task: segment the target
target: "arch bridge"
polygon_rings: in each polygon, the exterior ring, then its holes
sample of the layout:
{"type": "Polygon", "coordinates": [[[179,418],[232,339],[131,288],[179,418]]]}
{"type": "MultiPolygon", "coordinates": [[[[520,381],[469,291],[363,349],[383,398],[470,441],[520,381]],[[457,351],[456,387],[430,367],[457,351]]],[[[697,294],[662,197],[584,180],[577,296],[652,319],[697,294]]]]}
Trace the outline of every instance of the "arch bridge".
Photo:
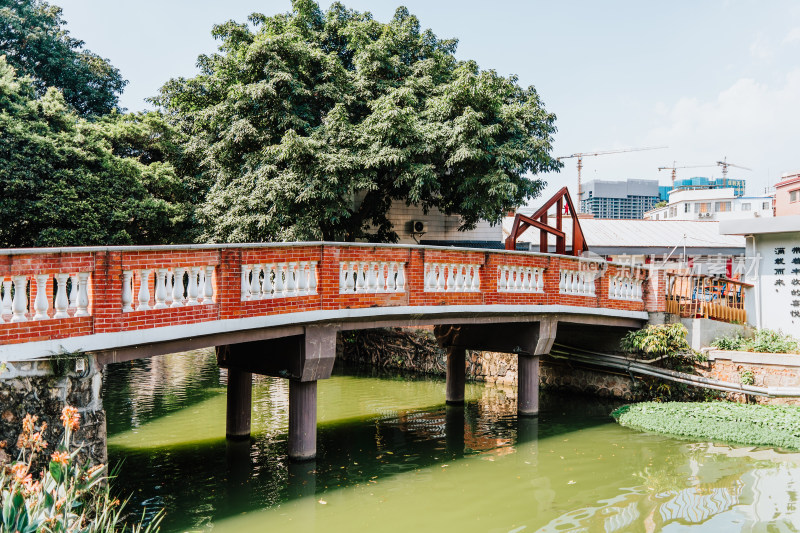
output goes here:
{"type": "Polygon", "coordinates": [[[289,452],[291,459],[313,458],[316,453],[316,382],[331,376],[336,350],[336,334],[341,331],[389,326],[434,326],[438,342],[447,349],[447,402],[464,402],[464,349],[477,349],[515,353],[519,356],[518,412],[524,416],[538,414],[538,357],[549,352],[557,335],[596,346],[646,322],[650,312],[664,312],[664,274],[660,270],[554,254],[478,249],[391,245],[304,242],[300,243],[28,249],[0,250],[0,359],[7,367],[0,380],[22,375],[38,361],[76,357],[75,371],[82,372],[86,364],[99,369],[105,364],[204,347],[216,347],[219,365],[228,369],[227,437],[249,437],[252,373],[290,379],[289,452]]]}

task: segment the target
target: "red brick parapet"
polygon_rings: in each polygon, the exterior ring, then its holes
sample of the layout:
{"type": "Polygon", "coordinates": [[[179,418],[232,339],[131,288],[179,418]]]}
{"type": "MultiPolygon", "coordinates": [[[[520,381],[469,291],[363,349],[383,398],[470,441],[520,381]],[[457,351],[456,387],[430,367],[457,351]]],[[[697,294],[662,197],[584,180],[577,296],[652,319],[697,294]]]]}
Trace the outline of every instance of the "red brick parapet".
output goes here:
{"type": "Polygon", "coordinates": [[[554,305],[634,311],[664,310],[663,274],[623,265],[551,254],[458,248],[327,243],[281,243],[275,244],[162,246],[7,250],[0,251],[1,302],[0,344],[15,344],[218,321],[302,312],[401,306],[554,305]]]}

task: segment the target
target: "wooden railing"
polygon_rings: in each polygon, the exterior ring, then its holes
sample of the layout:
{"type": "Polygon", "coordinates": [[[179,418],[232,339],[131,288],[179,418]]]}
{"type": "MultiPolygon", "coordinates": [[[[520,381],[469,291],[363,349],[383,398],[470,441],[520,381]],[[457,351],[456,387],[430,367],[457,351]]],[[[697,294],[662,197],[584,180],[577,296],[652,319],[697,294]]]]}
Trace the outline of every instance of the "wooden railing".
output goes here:
{"type": "Polygon", "coordinates": [[[726,322],[746,323],[747,319],[745,308],[745,289],[753,285],[729,279],[709,276],[667,273],[666,292],[666,312],[684,317],[699,318],[708,318],[726,322]]]}

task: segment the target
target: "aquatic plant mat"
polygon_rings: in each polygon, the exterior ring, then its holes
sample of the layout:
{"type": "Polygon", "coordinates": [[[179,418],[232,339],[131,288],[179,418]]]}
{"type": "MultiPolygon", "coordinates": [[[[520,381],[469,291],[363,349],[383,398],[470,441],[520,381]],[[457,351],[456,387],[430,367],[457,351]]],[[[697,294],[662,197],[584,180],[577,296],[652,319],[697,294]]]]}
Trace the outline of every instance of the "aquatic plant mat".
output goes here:
{"type": "Polygon", "coordinates": [[[612,415],[620,425],[640,430],[656,432],[686,438],[715,440],[748,445],[777,447],[800,450],[800,406],[778,406],[743,404],[727,402],[666,402],[662,403],[645,402],[637,404],[623,406],[615,410],[612,415]]]}

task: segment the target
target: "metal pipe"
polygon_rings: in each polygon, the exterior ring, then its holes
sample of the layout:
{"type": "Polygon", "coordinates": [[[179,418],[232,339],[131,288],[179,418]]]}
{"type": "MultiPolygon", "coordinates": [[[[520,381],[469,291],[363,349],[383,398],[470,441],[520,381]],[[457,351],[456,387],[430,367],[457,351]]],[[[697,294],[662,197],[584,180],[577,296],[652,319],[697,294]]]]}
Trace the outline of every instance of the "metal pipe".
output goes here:
{"type": "Polygon", "coordinates": [[[584,351],[591,354],[591,356],[582,355],[558,350],[551,350],[551,355],[557,354],[553,357],[573,360],[590,365],[623,370],[629,373],[635,373],[706,388],[730,392],[740,393],[771,398],[786,397],[800,397],[800,388],[794,387],[758,387],[750,385],[738,384],[693,375],[666,369],[649,366],[643,362],[634,361],[623,357],[586,351],[575,348],[567,348],[571,350],[584,351]]]}

